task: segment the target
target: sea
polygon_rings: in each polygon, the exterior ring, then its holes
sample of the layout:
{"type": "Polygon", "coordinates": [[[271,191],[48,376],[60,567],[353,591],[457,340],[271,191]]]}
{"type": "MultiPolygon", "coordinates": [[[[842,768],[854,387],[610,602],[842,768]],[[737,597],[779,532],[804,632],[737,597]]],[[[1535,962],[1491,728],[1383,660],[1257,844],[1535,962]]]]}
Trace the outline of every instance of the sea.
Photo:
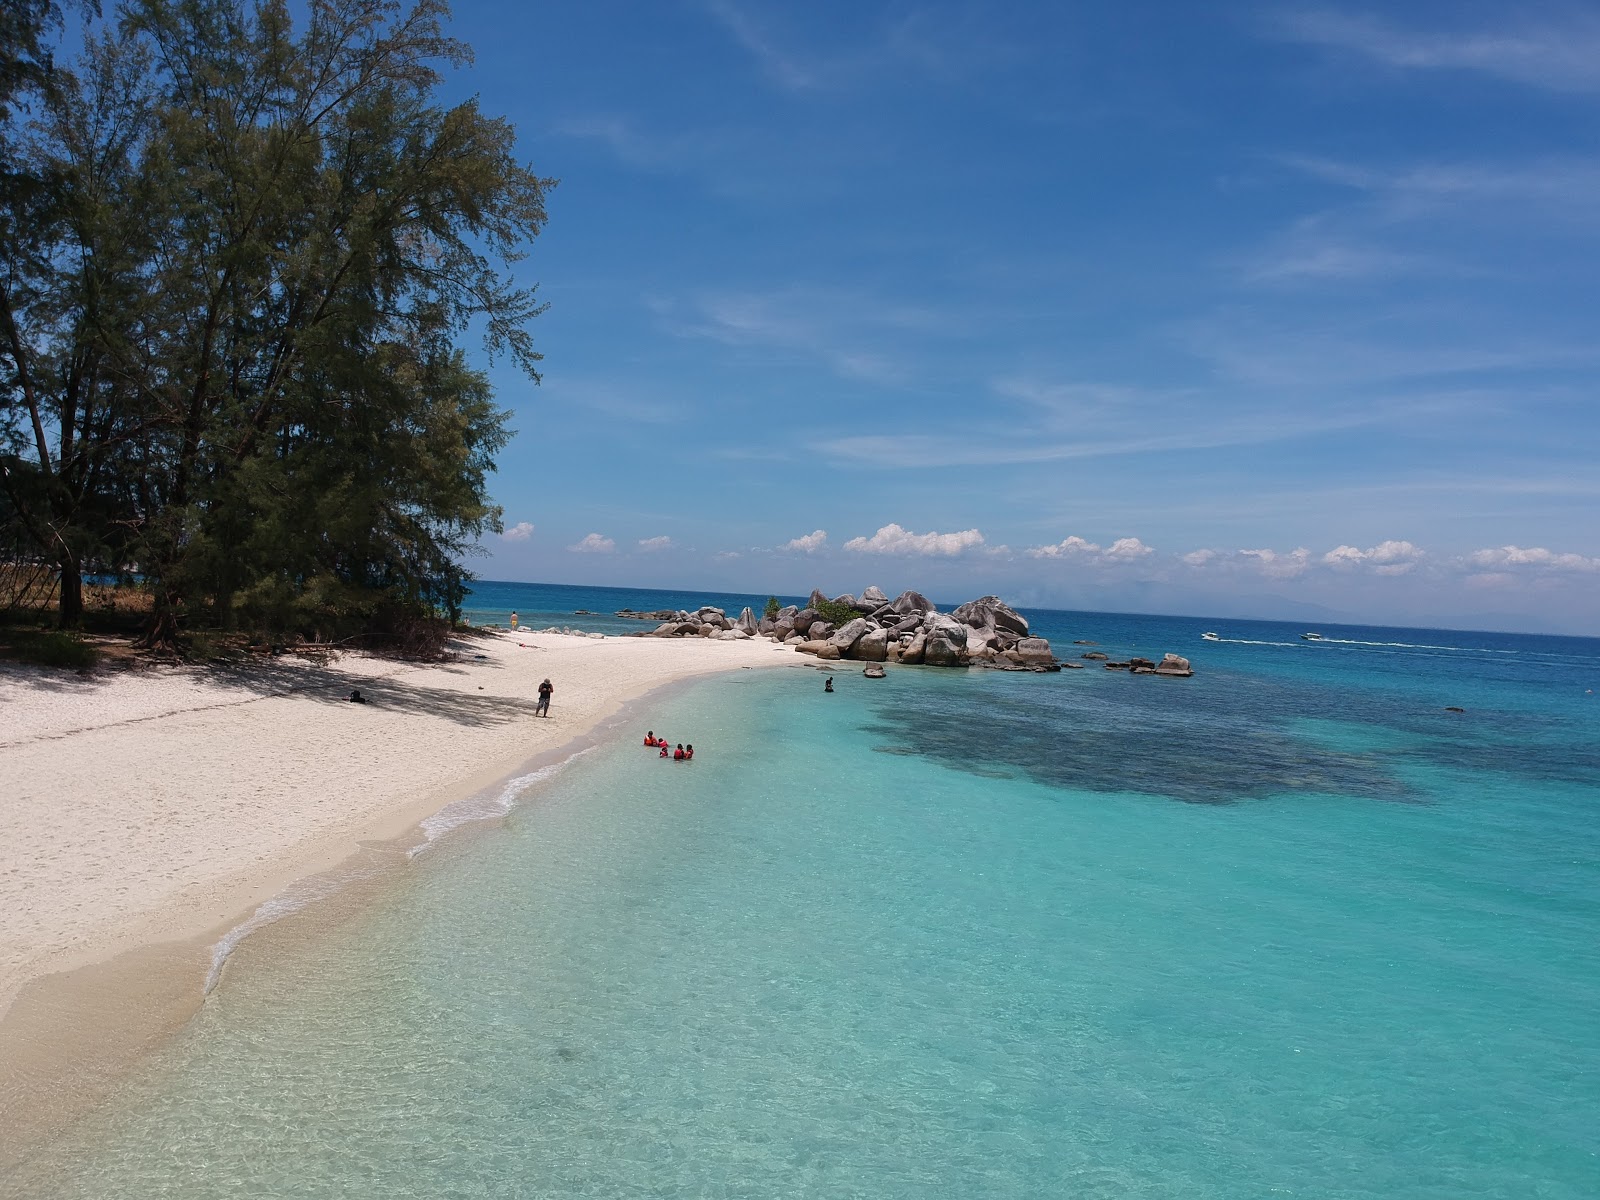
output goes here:
{"type": "MultiPolygon", "coordinates": [[[[793,670],[731,672],[650,696],[583,754],[499,786],[489,819],[463,822],[384,877],[236,940],[201,1011],[92,1114],[0,1179],[0,1195],[22,1197],[998,1197],[1377,1200],[1594,1200],[1600,1182],[1600,640],[1513,634],[1027,610],[1034,631],[1083,668],[1050,675],[902,668],[870,681],[848,662],[793,670]],[[1131,676],[1081,654],[1188,656],[1192,679],[1131,676]],[[692,764],[665,762],[640,745],[646,729],[697,747],[692,764]]],[[[637,633],[617,609],[761,605],[765,597],[481,583],[467,605],[473,622],[637,633]]]]}

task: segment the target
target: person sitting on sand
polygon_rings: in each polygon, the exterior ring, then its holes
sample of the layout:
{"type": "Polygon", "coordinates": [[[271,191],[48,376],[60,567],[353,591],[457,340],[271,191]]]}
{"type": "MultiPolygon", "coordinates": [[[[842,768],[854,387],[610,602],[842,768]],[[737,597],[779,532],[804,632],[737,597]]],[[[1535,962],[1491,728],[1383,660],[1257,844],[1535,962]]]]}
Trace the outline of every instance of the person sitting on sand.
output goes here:
{"type": "Polygon", "coordinates": [[[350,703],[365,704],[368,702],[359,689],[353,689],[347,699],[350,703]]]}
{"type": "Polygon", "coordinates": [[[683,761],[685,758],[685,752],[683,744],[679,743],[673,755],[674,761],[683,761]]]}
{"type": "Polygon", "coordinates": [[[694,753],[694,749],[692,744],[687,744],[685,750],[685,756],[684,754],[685,761],[692,760],[694,753]]]}

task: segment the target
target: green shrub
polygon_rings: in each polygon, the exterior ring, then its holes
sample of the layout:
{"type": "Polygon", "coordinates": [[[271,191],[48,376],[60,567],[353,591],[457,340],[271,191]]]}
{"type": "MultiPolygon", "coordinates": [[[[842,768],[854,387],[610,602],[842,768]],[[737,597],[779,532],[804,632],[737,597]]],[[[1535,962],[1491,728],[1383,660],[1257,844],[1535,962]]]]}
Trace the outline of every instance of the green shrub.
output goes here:
{"type": "Polygon", "coordinates": [[[821,603],[813,606],[822,617],[836,626],[841,626],[862,615],[857,609],[831,600],[825,600],[821,603]]]}
{"type": "Polygon", "coordinates": [[[781,607],[777,596],[769,596],[765,604],[763,612],[764,618],[769,620],[775,618],[781,607]]]}
{"type": "Polygon", "coordinates": [[[0,636],[0,644],[8,646],[16,660],[51,667],[83,671],[92,670],[98,658],[97,650],[73,633],[58,630],[44,631],[11,630],[0,636]]]}

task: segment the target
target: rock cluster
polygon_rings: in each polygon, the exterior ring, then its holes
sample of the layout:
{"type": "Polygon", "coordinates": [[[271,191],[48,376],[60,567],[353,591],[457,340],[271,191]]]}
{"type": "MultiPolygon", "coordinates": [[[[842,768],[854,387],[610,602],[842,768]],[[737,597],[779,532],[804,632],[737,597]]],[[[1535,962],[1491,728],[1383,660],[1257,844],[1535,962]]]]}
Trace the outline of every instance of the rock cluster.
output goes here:
{"type": "Polygon", "coordinates": [[[873,663],[891,662],[953,667],[976,666],[1007,670],[1057,671],[1061,669],[1047,640],[1030,636],[1027,621],[996,596],[985,596],[942,614],[920,593],[907,590],[892,600],[875,585],[856,596],[848,594],[830,599],[815,590],[804,608],[791,605],[758,620],[747,606],[736,620],[730,620],[723,610],[711,607],[675,613],[659,625],[651,636],[669,637],[698,636],[729,640],[762,635],[824,660],[848,659],[873,663]],[[823,615],[824,610],[839,616],[855,614],[836,621],[823,615]]]}

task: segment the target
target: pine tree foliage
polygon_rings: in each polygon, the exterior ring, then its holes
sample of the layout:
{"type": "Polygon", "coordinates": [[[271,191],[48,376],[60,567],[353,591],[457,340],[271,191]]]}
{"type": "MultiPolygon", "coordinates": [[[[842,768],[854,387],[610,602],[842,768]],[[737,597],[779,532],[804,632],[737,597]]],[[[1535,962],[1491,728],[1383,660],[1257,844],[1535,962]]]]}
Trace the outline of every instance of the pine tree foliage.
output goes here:
{"type": "Polygon", "coordinates": [[[421,0],[408,9],[384,0],[312,0],[296,23],[284,0],[130,0],[113,30],[90,37],[39,121],[14,140],[22,173],[42,182],[30,204],[10,203],[4,217],[20,234],[0,255],[0,458],[11,520],[62,573],[64,620],[69,578],[90,566],[139,571],[156,591],[152,642],[171,641],[181,620],[327,633],[435,609],[459,610],[467,547],[500,522],[485,485],[509,433],[484,374],[467,363],[463,343],[470,330],[536,380],[538,359],[527,325],[543,306],[512,270],[544,223],[547,181],[514,159],[514,130],[471,102],[440,104],[438,66],[465,62],[467,49],[445,36],[443,0],[421,0]]]}

